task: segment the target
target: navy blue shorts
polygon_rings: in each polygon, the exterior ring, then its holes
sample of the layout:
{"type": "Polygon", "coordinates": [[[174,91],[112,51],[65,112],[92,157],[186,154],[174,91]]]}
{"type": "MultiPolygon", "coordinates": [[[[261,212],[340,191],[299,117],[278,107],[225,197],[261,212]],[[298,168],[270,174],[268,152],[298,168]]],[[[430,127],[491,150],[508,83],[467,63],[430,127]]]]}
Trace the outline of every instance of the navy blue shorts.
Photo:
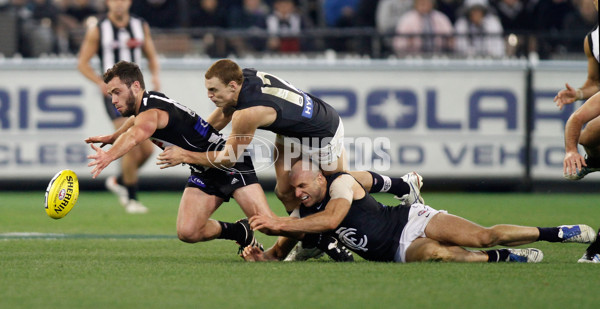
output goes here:
{"type": "Polygon", "coordinates": [[[210,168],[202,172],[197,172],[193,170],[187,182],[186,187],[192,187],[197,188],[208,194],[223,198],[225,202],[228,202],[235,190],[258,182],[258,180],[250,157],[243,155],[244,162],[237,162],[232,168],[224,169],[210,168]]]}

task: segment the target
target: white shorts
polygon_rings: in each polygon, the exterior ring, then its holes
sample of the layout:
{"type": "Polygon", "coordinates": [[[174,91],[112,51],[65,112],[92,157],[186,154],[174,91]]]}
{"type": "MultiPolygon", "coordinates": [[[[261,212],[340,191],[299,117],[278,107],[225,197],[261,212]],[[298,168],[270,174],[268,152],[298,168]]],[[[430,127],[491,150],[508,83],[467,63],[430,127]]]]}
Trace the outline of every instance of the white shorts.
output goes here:
{"type": "Polygon", "coordinates": [[[426,237],[425,233],[425,229],[431,219],[438,213],[447,213],[447,211],[434,209],[429,206],[417,203],[411,205],[409,213],[408,221],[403,230],[399,241],[399,245],[393,261],[402,263],[406,262],[406,251],[415,239],[422,237],[426,237]]]}
{"type": "Polygon", "coordinates": [[[341,117],[336,132],[327,145],[321,148],[315,147],[311,147],[308,145],[303,144],[299,138],[292,138],[277,134],[275,142],[285,146],[286,148],[299,147],[302,155],[310,157],[314,162],[318,162],[320,164],[330,164],[336,161],[342,155],[344,147],[344,128],[341,117]]]}

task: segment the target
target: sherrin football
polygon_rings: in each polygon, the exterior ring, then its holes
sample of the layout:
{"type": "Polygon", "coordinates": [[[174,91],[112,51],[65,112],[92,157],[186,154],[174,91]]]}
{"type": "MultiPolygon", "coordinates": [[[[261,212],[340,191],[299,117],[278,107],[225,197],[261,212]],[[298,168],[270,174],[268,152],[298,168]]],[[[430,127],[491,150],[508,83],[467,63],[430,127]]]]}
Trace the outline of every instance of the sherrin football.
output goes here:
{"type": "Polygon", "coordinates": [[[48,186],[45,195],[45,208],[46,212],[51,218],[58,219],[62,218],[68,214],[76,203],[79,195],[79,185],[77,175],[71,170],[62,170],[53,177],[48,186]]]}

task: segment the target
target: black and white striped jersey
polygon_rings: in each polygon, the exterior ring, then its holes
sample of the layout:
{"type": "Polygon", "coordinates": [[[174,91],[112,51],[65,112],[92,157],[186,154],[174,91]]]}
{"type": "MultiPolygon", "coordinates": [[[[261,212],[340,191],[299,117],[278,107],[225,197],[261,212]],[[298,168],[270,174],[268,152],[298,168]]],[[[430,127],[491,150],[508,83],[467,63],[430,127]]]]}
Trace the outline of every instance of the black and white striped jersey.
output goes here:
{"type": "MultiPolygon", "coordinates": [[[[159,109],[167,112],[169,116],[168,124],[162,129],[157,129],[152,136],[151,139],[156,145],[163,149],[168,146],[175,145],[187,150],[197,152],[204,152],[218,150],[222,150],[225,142],[221,134],[192,110],[181,104],[167,97],[161,93],[151,91],[144,94],[138,114],[151,109],[159,109]]],[[[196,169],[201,171],[206,168],[197,166],[196,169]]]]}
{"type": "Polygon", "coordinates": [[[143,19],[135,16],[130,16],[130,20],[126,27],[120,28],[116,27],[107,17],[102,18],[99,22],[97,26],[99,28],[100,38],[98,53],[100,59],[102,72],[106,72],[110,68],[119,61],[123,60],[131,62],[140,63],[142,56],[142,48],[145,38],[143,25],[146,23],[143,19]]]}

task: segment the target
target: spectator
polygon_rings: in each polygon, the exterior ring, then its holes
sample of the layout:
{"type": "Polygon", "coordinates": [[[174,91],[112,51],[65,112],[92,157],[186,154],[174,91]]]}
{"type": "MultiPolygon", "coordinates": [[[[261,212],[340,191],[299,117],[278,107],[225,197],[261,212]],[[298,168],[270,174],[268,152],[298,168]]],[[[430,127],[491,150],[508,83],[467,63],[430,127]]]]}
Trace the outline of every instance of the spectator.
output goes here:
{"type": "Polygon", "coordinates": [[[377,6],[376,17],[376,25],[378,32],[384,34],[389,33],[393,33],[401,16],[412,9],[413,4],[413,0],[381,0],[377,6]]]}
{"type": "Polygon", "coordinates": [[[537,38],[533,35],[527,34],[535,28],[532,19],[534,13],[535,5],[537,0],[495,0],[492,4],[501,22],[505,35],[508,39],[508,45],[507,54],[510,56],[523,56],[535,51],[537,48],[537,38]]]}
{"type": "Polygon", "coordinates": [[[462,7],[464,2],[468,2],[468,0],[467,1],[461,0],[437,0],[437,9],[448,17],[454,25],[456,21],[460,12],[459,12],[461,7],[462,7]]]}
{"type": "Polygon", "coordinates": [[[563,26],[564,39],[563,42],[568,52],[576,52],[580,53],[582,49],[581,37],[585,37],[587,33],[591,31],[598,23],[598,13],[595,9],[594,2],[591,0],[572,0],[575,10],[569,13],[565,18],[563,26]]]}
{"type": "Polygon", "coordinates": [[[546,0],[544,1],[539,1],[535,7],[534,17],[535,29],[537,32],[537,37],[538,45],[537,50],[541,59],[548,59],[552,53],[557,51],[563,45],[563,39],[560,34],[562,33],[565,18],[569,12],[574,10],[570,0],[546,0]]]}
{"type": "Polygon", "coordinates": [[[95,6],[93,5],[91,0],[72,0],[67,3],[64,3],[64,13],[60,15],[59,21],[61,26],[62,31],[64,31],[64,35],[68,41],[68,51],[72,53],[77,53],[82,42],[86,27],[86,21],[88,17],[96,15],[99,13],[95,6]]]}
{"type": "Polygon", "coordinates": [[[396,27],[396,33],[397,35],[394,39],[394,51],[399,55],[422,53],[428,54],[453,51],[453,44],[452,37],[454,29],[448,17],[439,11],[434,9],[434,0],[414,0],[414,8],[401,16],[396,27]]]}
{"type": "Polygon", "coordinates": [[[263,51],[265,48],[266,41],[261,37],[266,28],[266,17],[269,13],[269,7],[262,2],[262,0],[244,0],[242,7],[233,8],[228,16],[228,22],[229,28],[243,30],[250,34],[256,34],[256,36],[244,39],[238,38],[233,38],[231,42],[235,49],[238,55],[250,52],[263,51]]]}
{"type": "Polygon", "coordinates": [[[458,19],[455,25],[456,35],[456,51],[460,54],[467,57],[480,56],[490,56],[496,58],[500,58],[505,56],[505,48],[502,25],[497,17],[489,11],[487,0],[467,0],[463,8],[464,15],[458,19]]]}
{"type": "Polygon", "coordinates": [[[271,51],[287,53],[292,52],[307,51],[310,47],[307,40],[300,39],[302,31],[310,27],[306,18],[297,12],[295,4],[293,0],[275,0],[273,6],[273,12],[267,16],[266,21],[267,31],[270,36],[267,43],[267,49],[271,51]]]}
{"type": "MultiPolygon", "coordinates": [[[[219,5],[219,0],[196,0],[191,2],[188,11],[189,26],[196,28],[225,28],[227,25],[226,15],[219,5]]],[[[227,42],[227,38],[219,35],[215,35],[215,31],[211,30],[209,31],[203,31],[199,33],[194,33],[194,37],[201,38],[206,53],[211,57],[226,57],[229,51],[227,42]]]]}
{"type": "MultiPolygon", "coordinates": [[[[357,26],[358,18],[357,12],[359,1],[357,0],[324,0],[322,5],[326,26],[332,28],[349,28],[357,26]]],[[[330,37],[326,40],[328,48],[341,52],[355,51],[357,47],[356,40],[352,38],[335,36],[334,37],[330,37]]]]}
{"type": "Polygon", "coordinates": [[[134,0],[132,4],[131,11],[132,14],[137,15],[143,18],[147,21],[151,28],[176,28],[181,26],[180,19],[181,21],[181,11],[179,5],[179,1],[173,0],[134,0]]]}

